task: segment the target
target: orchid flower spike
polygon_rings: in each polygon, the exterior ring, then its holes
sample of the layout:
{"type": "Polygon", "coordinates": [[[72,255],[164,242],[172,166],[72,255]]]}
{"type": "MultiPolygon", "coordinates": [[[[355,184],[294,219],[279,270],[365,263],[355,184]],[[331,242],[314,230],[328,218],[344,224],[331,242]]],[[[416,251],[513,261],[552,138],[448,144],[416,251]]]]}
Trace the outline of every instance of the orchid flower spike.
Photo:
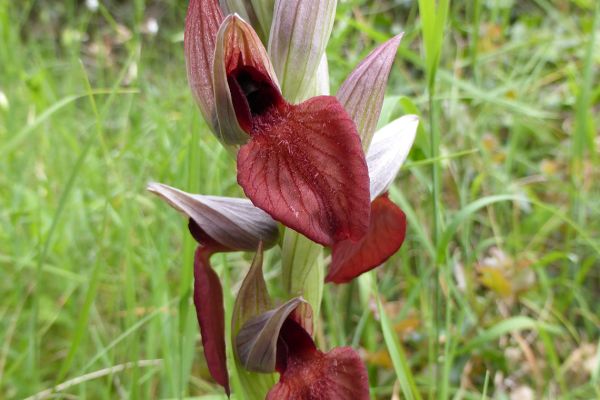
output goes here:
{"type": "Polygon", "coordinates": [[[369,400],[369,389],[366,369],[358,353],[350,347],[336,348],[326,354],[318,350],[311,336],[313,327],[312,312],[309,304],[300,297],[293,298],[278,307],[272,308],[262,273],[262,250],[260,247],[251,268],[241,287],[234,309],[234,323],[232,329],[235,334],[235,356],[247,370],[266,373],[278,371],[280,375],[279,382],[268,391],[266,400],[302,400],[306,399],[319,400],[345,400],[350,399],[369,400]]]}
{"type": "Polygon", "coordinates": [[[210,264],[210,256],[217,252],[258,250],[253,264],[237,296],[233,319],[234,351],[237,361],[250,371],[280,372],[280,381],[268,392],[267,399],[369,399],[366,370],[357,353],[348,347],[321,353],[313,343],[310,306],[298,297],[278,307],[272,306],[262,274],[262,251],[278,242],[278,222],[331,249],[332,255],[326,281],[343,284],[381,264],[395,253],[405,240],[406,216],[388,197],[387,190],[394,180],[414,141],[418,122],[416,116],[403,116],[375,132],[391,67],[402,35],[392,38],[378,47],[359,64],[341,86],[336,96],[312,96],[317,93],[328,93],[328,69],[325,52],[335,16],[336,0],[190,0],[187,14],[184,41],[188,80],[195,99],[206,122],[219,141],[236,156],[238,182],[248,199],[240,199],[192,194],[161,184],[151,183],[147,188],[189,218],[189,230],[198,243],[194,261],[194,298],[207,364],[212,377],[229,393],[229,378],[227,372],[222,285],[210,264]]]}

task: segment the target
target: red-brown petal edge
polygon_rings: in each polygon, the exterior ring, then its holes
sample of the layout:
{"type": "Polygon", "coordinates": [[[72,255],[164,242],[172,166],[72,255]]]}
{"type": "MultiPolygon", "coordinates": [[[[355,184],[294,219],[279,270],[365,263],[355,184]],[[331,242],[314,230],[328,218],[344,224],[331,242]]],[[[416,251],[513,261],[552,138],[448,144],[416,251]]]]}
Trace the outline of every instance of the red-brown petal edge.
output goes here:
{"type": "Polygon", "coordinates": [[[275,219],[321,244],[330,245],[343,240],[358,241],[366,234],[369,222],[370,203],[368,170],[355,125],[337,99],[330,96],[318,96],[296,106],[281,102],[259,115],[253,116],[250,134],[252,138],[250,142],[241,147],[237,157],[238,167],[238,182],[254,204],[268,213],[275,219]]]}
{"type": "Polygon", "coordinates": [[[224,18],[218,0],[190,0],[187,12],[184,39],[184,46],[188,79],[191,90],[204,118],[214,132],[218,132],[218,124],[216,119],[215,102],[214,98],[212,72],[216,38],[219,27],[224,18]]]}
{"type": "Polygon", "coordinates": [[[369,400],[369,389],[367,373],[364,364],[356,351],[348,347],[336,348],[325,354],[317,350],[309,334],[295,321],[288,319],[284,324],[281,331],[278,347],[278,370],[280,374],[280,380],[268,393],[266,400],[349,400],[369,400]]]}
{"type": "Polygon", "coordinates": [[[406,230],[406,218],[401,209],[397,206],[384,194],[373,201],[371,207],[371,218],[368,234],[358,243],[353,243],[349,241],[345,241],[334,244],[332,251],[332,261],[325,282],[345,283],[383,263],[399,249],[404,241],[406,230]]]}
{"type": "Polygon", "coordinates": [[[210,247],[199,246],[195,252],[194,267],[194,302],[201,333],[204,353],[209,371],[214,380],[223,387],[229,396],[230,393],[228,374],[226,360],[223,296],[222,288],[219,278],[210,265],[209,259],[214,250],[210,247]]]}

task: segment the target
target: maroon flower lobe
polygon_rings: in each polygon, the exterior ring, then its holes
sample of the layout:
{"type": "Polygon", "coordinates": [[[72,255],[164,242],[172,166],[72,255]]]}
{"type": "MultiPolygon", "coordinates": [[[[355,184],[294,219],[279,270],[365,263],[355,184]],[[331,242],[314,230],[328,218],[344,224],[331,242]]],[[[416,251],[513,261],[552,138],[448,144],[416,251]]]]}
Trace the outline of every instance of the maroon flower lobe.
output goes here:
{"type": "Polygon", "coordinates": [[[195,254],[194,265],[194,302],[201,333],[204,352],[209,371],[217,383],[223,386],[228,396],[230,392],[226,360],[224,318],[223,297],[222,287],[218,276],[211,267],[209,260],[215,250],[211,247],[198,246],[195,254]]]}
{"type": "Polygon", "coordinates": [[[345,400],[349,399],[364,400],[369,400],[369,390],[367,373],[363,363],[356,351],[348,347],[336,348],[326,354],[317,350],[309,334],[296,322],[292,318],[288,318],[280,331],[277,356],[277,370],[280,374],[280,380],[268,393],[266,400],[345,400]]]}
{"type": "Polygon", "coordinates": [[[350,241],[345,241],[334,244],[332,250],[332,261],[325,282],[345,283],[381,264],[394,254],[401,246],[405,238],[406,228],[406,218],[402,210],[389,199],[387,193],[380,196],[373,201],[371,207],[371,218],[368,233],[358,244],[350,241]]]}

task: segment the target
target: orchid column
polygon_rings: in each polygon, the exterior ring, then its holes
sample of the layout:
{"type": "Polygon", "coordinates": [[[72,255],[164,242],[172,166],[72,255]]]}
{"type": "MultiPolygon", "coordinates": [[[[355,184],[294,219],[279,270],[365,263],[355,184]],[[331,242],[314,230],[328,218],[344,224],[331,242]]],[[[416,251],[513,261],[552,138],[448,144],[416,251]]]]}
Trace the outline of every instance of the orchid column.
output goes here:
{"type": "Polygon", "coordinates": [[[207,364],[213,378],[230,394],[228,366],[241,381],[244,399],[369,399],[369,387],[365,368],[356,350],[345,347],[321,353],[312,340],[313,322],[318,317],[324,282],[345,283],[383,263],[400,248],[405,238],[406,221],[403,212],[385,195],[413,143],[417,122],[414,116],[399,118],[374,135],[388,76],[401,37],[395,37],[378,47],[351,73],[334,98],[330,96],[325,48],[333,25],[336,2],[331,0],[278,0],[273,4],[263,0],[190,0],[186,22],[185,43],[188,77],[192,92],[210,129],[237,160],[237,180],[248,199],[239,199],[189,194],[162,184],[151,184],[148,188],[190,219],[190,232],[198,242],[194,267],[194,298],[207,364]],[[216,251],[256,251],[255,259],[237,295],[232,321],[225,321],[221,283],[209,260],[216,251]],[[282,247],[282,274],[286,298],[271,300],[262,273],[262,250],[277,245],[282,247]],[[331,263],[325,277],[323,249],[331,250],[331,263]],[[227,363],[226,345],[233,345],[234,363],[227,363]],[[224,323],[232,323],[232,337],[225,339],[224,323]],[[280,224],[286,227],[280,239],[280,224]]]}

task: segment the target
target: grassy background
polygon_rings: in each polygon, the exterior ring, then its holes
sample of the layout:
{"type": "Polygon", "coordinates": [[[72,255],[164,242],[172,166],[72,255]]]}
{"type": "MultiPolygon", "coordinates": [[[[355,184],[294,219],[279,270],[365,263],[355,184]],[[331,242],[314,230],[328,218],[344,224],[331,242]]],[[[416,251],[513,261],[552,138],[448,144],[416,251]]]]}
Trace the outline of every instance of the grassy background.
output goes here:
{"type": "MultiPolygon", "coordinates": [[[[406,244],[384,267],[345,287],[327,285],[318,340],[322,349],[351,344],[360,349],[369,368],[373,398],[541,399],[590,399],[600,397],[599,357],[600,293],[600,178],[598,118],[600,110],[600,16],[595,0],[454,1],[439,24],[431,2],[401,1],[342,1],[328,53],[334,89],[367,51],[396,32],[406,32],[390,82],[382,123],[410,111],[422,116],[416,145],[390,196],[406,210],[410,224],[406,244]]],[[[186,233],[184,219],[145,192],[145,183],[154,180],[206,194],[240,195],[233,162],[206,129],[187,87],[181,41],[186,1],[104,1],[95,13],[77,1],[3,1],[0,9],[0,398],[22,398],[67,382],[53,398],[170,398],[219,395],[203,363],[190,292],[193,243],[186,233]],[[151,18],[158,22],[158,34],[152,34],[151,18]]],[[[237,253],[214,258],[214,264],[233,294],[249,263],[249,256],[237,253]]],[[[277,250],[270,252],[269,284],[278,288],[277,250]]]]}

